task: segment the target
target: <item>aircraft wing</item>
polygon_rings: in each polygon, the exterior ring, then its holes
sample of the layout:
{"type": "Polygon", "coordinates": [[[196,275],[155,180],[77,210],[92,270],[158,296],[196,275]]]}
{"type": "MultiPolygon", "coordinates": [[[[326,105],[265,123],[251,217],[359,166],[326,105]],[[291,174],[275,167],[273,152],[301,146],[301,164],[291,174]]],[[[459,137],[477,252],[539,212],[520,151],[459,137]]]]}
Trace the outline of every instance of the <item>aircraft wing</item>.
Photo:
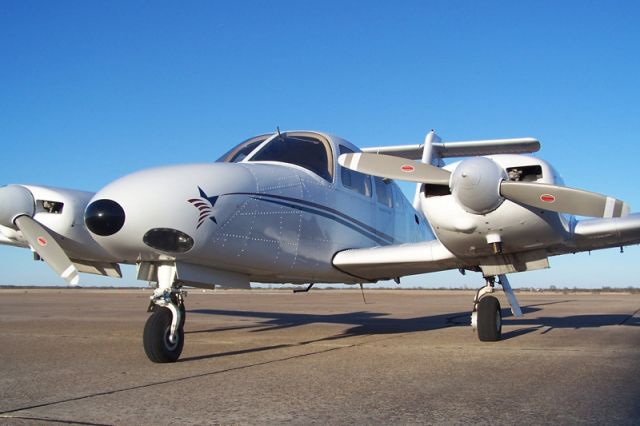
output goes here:
{"type": "Polygon", "coordinates": [[[467,263],[456,257],[437,240],[423,242],[347,250],[338,253],[334,256],[333,265],[338,269],[351,275],[371,281],[394,278],[402,276],[460,268],[467,263]]]}
{"type": "MultiPolygon", "coordinates": [[[[540,144],[538,140],[534,138],[512,138],[510,139],[502,139],[470,141],[450,142],[434,142],[432,145],[434,151],[441,158],[475,156],[479,156],[497,154],[520,154],[537,152],[540,148],[540,144]]],[[[422,158],[424,144],[414,144],[410,145],[390,146],[362,148],[363,152],[389,155],[416,160],[422,158]]]]}
{"type": "MultiPolygon", "coordinates": [[[[462,268],[467,268],[483,264],[488,259],[460,259],[444,247],[439,240],[347,250],[335,254],[333,261],[334,267],[348,274],[370,281],[389,279],[402,276],[462,268]]],[[[545,255],[555,255],[640,244],[640,213],[634,213],[620,218],[590,219],[577,221],[573,229],[572,238],[562,245],[549,248],[545,255]]]]}
{"type": "Polygon", "coordinates": [[[640,244],[640,213],[635,213],[617,218],[610,218],[582,220],[577,222],[573,231],[573,239],[576,250],[567,250],[567,252],[576,251],[584,251],[615,247],[620,247],[635,244],[640,244]]]}

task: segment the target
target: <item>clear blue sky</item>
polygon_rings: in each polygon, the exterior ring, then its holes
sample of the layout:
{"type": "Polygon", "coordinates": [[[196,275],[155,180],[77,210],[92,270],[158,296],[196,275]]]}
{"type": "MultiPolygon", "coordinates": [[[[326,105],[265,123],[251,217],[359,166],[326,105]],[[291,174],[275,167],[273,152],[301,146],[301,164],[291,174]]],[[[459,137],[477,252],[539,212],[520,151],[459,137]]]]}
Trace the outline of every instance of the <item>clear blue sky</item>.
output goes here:
{"type": "MultiPolygon", "coordinates": [[[[408,1],[386,2],[336,1],[171,2],[107,1],[4,1],[0,3],[0,138],[2,160],[0,183],[36,183],[95,191],[117,177],[144,167],[173,163],[213,161],[230,146],[252,135],[276,129],[317,129],[340,135],[361,146],[418,143],[432,127],[447,140],[535,136],[543,142],[540,154],[562,172],[567,184],[607,194],[629,201],[634,211],[640,211],[640,195],[637,184],[640,147],[640,1],[408,1]]],[[[636,245],[620,255],[614,250],[553,258],[551,270],[512,275],[515,285],[640,286],[640,279],[634,267],[640,260],[640,250],[636,245]]],[[[40,263],[33,262],[28,251],[0,246],[0,283],[64,283],[40,263]]],[[[463,278],[453,272],[406,280],[408,284],[480,286],[479,274],[463,278]]],[[[83,274],[83,283],[138,284],[129,273],[125,281],[107,281],[83,274]]]]}

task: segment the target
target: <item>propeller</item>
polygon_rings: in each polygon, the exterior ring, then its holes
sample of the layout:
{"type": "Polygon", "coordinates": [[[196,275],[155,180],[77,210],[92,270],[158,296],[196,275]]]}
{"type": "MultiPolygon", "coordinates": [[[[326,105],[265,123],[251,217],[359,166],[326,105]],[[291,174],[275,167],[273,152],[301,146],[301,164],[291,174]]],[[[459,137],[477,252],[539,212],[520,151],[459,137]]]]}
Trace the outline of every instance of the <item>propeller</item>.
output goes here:
{"type": "Polygon", "coordinates": [[[363,153],[341,154],[338,159],[339,164],[349,169],[364,173],[391,179],[448,186],[450,182],[450,172],[446,170],[426,164],[413,161],[398,157],[383,154],[363,153]]]}
{"type": "Polygon", "coordinates": [[[337,160],[342,166],[356,171],[386,178],[436,185],[445,185],[450,187],[452,194],[466,211],[476,214],[484,214],[494,210],[506,199],[518,203],[545,210],[582,216],[601,217],[621,217],[629,214],[630,208],[625,202],[605,195],[563,186],[533,182],[508,181],[505,171],[491,159],[484,157],[475,157],[462,161],[453,173],[431,165],[386,155],[370,153],[341,154],[337,160]]]}
{"type": "Polygon", "coordinates": [[[11,185],[0,188],[0,225],[19,230],[35,252],[59,275],[72,285],[77,285],[79,281],[78,271],[62,248],[45,226],[33,219],[35,212],[35,203],[33,195],[27,188],[17,185],[11,185]]]}
{"type": "Polygon", "coordinates": [[[546,210],[582,216],[599,217],[622,217],[628,215],[630,211],[629,205],[623,201],[601,194],[568,187],[532,182],[517,182],[503,181],[500,186],[500,191],[503,197],[515,202],[546,210]]]}

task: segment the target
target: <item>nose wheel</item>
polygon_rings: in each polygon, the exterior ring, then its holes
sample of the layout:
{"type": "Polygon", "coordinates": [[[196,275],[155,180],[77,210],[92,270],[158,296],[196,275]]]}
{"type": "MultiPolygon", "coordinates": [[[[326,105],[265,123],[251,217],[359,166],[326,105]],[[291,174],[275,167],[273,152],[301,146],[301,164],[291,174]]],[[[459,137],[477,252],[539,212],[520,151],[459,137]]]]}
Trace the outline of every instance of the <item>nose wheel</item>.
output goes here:
{"type": "Polygon", "coordinates": [[[184,344],[184,327],[186,316],[184,301],[186,294],[180,287],[180,283],[176,281],[175,265],[169,264],[161,264],[156,266],[157,270],[158,285],[150,299],[148,311],[151,313],[145,324],[143,335],[143,347],[148,358],[154,363],[167,363],[176,362],[180,357],[184,344]]]}
{"type": "Polygon", "coordinates": [[[183,324],[179,324],[172,338],[171,327],[172,329],[173,314],[170,308],[157,306],[148,318],[144,328],[143,339],[143,344],[146,355],[152,361],[158,363],[168,363],[177,361],[181,354],[184,344],[184,331],[183,324]]]}

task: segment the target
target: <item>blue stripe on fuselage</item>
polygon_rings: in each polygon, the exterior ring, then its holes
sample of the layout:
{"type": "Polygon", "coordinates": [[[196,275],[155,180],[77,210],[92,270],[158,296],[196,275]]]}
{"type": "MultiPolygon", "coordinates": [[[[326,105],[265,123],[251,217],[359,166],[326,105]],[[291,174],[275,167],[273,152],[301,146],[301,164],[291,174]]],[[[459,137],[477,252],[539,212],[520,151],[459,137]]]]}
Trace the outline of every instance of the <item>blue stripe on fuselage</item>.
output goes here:
{"type": "Polygon", "coordinates": [[[262,193],[248,193],[240,192],[238,193],[228,193],[222,195],[248,195],[255,199],[264,201],[319,215],[332,220],[345,226],[373,240],[382,245],[393,244],[394,238],[372,227],[349,216],[332,208],[313,202],[296,198],[279,195],[262,193]]]}
{"type": "MultiPolygon", "coordinates": [[[[341,216],[345,216],[348,220],[336,216],[336,215],[322,209],[308,207],[294,204],[291,202],[274,199],[269,199],[263,196],[266,194],[257,194],[251,198],[284,206],[314,214],[330,219],[347,227],[371,239],[379,244],[384,245],[392,244],[392,240],[388,240],[382,239],[383,235],[379,236],[358,227],[355,224],[360,222],[341,214],[341,216]]],[[[294,200],[300,203],[300,200],[294,200]]]]}

